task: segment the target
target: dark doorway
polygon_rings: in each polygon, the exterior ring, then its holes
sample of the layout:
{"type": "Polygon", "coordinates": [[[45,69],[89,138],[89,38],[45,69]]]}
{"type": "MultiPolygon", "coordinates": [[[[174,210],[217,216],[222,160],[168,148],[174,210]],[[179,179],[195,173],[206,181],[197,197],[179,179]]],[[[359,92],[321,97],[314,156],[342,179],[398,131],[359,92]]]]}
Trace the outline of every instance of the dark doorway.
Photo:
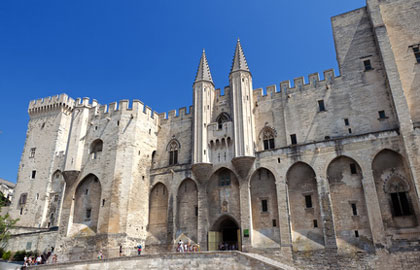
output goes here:
{"type": "Polygon", "coordinates": [[[209,245],[209,250],[240,250],[241,248],[240,229],[236,222],[231,217],[225,216],[217,221],[214,225],[212,231],[209,231],[209,239],[208,237],[209,245]]]}

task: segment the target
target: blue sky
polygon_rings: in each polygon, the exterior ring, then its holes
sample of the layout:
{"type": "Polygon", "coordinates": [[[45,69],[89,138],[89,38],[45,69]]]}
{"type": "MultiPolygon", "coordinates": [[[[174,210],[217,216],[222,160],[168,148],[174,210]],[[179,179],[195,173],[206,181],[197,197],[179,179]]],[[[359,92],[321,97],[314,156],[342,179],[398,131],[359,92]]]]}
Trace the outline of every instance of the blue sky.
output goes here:
{"type": "Polygon", "coordinates": [[[43,0],[1,0],[0,5],[0,91],[1,95],[0,118],[0,177],[16,183],[18,165],[24,144],[28,120],[27,107],[30,100],[65,92],[72,97],[92,97],[105,104],[124,99],[139,99],[158,113],[192,105],[192,86],[202,49],[205,48],[216,89],[228,85],[228,77],[237,37],[240,38],[253,78],[254,88],[261,88],[287,80],[337,67],[330,17],[364,6],[365,0],[340,1],[326,0],[319,1],[301,0],[288,1],[270,0],[220,0],[204,1],[192,0],[178,1],[114,0],[73,0],[69,1],[43,0]]]}

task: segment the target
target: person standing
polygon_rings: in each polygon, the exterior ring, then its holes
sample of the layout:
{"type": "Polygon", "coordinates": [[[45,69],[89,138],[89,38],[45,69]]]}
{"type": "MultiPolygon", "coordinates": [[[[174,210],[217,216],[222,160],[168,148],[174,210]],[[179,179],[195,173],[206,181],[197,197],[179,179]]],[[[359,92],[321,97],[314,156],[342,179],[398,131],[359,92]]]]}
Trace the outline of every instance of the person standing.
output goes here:
{"type": "Polygon", "coordinates": [[[178,243],[179,247],[179,252],[183,253],[184,251],[184,244],[182,240],[180,239],[178,243]]]}
{"type": "Polygon", "coordinates": [[[139,243],[137,247],[138,255],[139,257],[141,254],[142,249],[142,245],[140,244],[139,243]]]}

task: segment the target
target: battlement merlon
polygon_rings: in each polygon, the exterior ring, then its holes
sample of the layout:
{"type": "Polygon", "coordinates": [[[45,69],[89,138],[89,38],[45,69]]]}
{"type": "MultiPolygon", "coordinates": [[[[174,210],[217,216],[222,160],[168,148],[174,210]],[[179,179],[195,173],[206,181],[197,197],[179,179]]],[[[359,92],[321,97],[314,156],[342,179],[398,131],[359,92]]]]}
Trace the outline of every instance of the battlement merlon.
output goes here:
{"type": "Polygon", "coordinates": [[[179,108],[178,110],[172,110],[167,113],[164,112],[162,113],[157,114],[159,119],[159,123],[162,124],[164,124],[170,121],[184,120],[184,119],[188,118],[192,118],[192,114],[193,106],[189,106],[189,110],[188,112],[186,107],[179,108]]]}
{"type": "Polygon", "coordinates": [[[313,73],[308,75],[308,82],[306,83],[304,77],[298,77],[293,80],[293,87],[291,84],[290,80],[280,82],[280,87],[277,91],[277,85],[271,85],[266,87],[266,91],[262,88],[258,88],[253,90],[253,97],[256,102],[262,99],[266,100],[272,98],[287,97],[287,93],[292,93],[296,91],[300,91],[305,90],[305,91],[312,90],[321,89],[319,88],[329,89],[329,85],[331,85],[334,79],[337,78],[333,69],[328,69],[323,72],[324,78],[323,80],[320,80],[319,73],[313,73]]]}
{"type": "Polygon", "coordinates": [[[42,98],[35,100],[33,100],[29,102],[28,111],[29,115],[31,116],[51,111],[58,110],[58,109],[63,110],[67,112],[71,112],[75,106],[75,100],[70,97],[66,94],[65,95],[64,93],[59,95],[46,97],[47,98],[42,98]]]}

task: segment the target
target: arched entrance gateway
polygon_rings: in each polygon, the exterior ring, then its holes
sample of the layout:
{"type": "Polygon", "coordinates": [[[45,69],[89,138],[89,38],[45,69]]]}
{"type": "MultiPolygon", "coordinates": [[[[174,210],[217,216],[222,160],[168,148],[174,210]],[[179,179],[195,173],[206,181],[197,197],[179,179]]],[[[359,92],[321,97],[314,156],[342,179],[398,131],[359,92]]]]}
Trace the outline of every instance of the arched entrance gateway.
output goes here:
{"type": "Polygon", "coordinates": [[[217,250],[241,250],[241,233],[238,224],[234,219],[234,218],[228,215],[223,215],[215,222],[208,234],[208,251],[217,250]]]}

